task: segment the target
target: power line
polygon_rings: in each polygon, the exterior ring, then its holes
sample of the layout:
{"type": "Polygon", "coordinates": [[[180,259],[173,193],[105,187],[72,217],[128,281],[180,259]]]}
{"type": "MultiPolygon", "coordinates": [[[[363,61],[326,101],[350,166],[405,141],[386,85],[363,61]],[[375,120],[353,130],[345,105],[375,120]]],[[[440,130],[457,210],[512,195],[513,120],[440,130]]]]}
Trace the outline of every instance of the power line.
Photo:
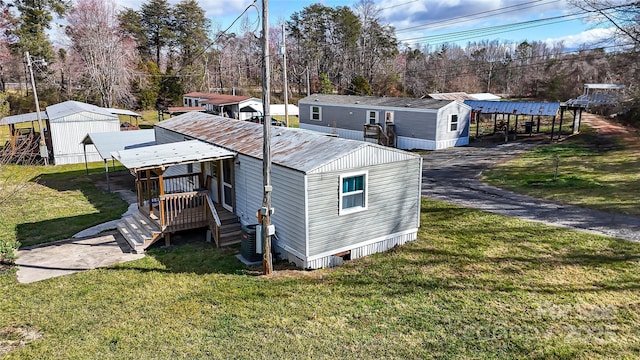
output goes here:
{"type": "Polygon", "coordinates": [[[410,31],[416,29],[433,27],[436,25],[446,24],[461,19],[468,19],[457,23],[464,22],[473,21],[484,18],[521,10],[528,9],[534,7],[551,4],[563,0],[553,0],[546,3],[531,5],[533,6],[523,6],[535,3],[537,3],[544,0],[536,0],[528,2],[509,6],[501,8],[479,12],[471,14],[463,15],[441,20],[422,24],[400,29],[396,29],[396,33],[410,31]],[[509,11],[501,11],[513,8],[517,8],[509,11]],[[483,16],[476,16],[478,15],[485,15],[483,16]]]}

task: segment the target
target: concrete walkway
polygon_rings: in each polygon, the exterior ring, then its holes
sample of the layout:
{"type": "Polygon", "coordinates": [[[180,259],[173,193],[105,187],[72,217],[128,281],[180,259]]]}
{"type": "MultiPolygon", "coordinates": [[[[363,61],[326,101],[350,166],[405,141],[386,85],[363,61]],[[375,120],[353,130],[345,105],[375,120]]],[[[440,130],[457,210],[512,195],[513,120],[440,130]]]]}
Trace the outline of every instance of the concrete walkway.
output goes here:
{"type": "Polygon", "coordinates": [[[424,155],[422,196],[509,216],[585,231],[640,242],[640,217],[605,212],[556,203],[510,192],[487,185],[478,180],[483,170],[494,164],[508,160],[541,144],[536,142],[515,142],[500,145],[492,144],[475,144],[471,146],[435,151],[424,155]]]}
{"type": "MultiPolygon", "coordinates": [[[[129,246],[121,235],[116,229],[116,225],[121,220],[114,220],[84,230],[74,235],[72,239],[63,240],[18,250],[16,264],[18,266],[17,279],[19,283],[29,283],[55,277],[112,265],[142,258],[145,254],[132,254],[129,246]]],[[[123,217],[137,210],[136,197],[131,191],[123,190],[113,191],[130,204],[128,210],[123,217]]]]}
{"type": "Polygon", "coordinates": [[[29,283],[59,276],[66,275],[80,271],[88,270],[142,258],[145,254],[135,254],[123,252],[127,245],[123,244],[124,240],[116,230],[112,232],[86,238],[65,240],[34,247],[18,250],[16,264],[18,265],[17,278],[20,283],[29,283]]]}

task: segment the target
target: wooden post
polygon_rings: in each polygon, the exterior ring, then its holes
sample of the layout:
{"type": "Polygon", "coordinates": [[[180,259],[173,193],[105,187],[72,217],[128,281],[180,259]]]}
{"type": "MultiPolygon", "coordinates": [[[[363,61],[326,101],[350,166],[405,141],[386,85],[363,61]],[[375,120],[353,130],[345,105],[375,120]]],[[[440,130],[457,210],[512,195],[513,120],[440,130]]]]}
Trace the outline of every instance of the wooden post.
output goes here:
{"type": "Polygon", "coordinates": [[[482,111],[481,109],[477,111],[475,116],[476,124],[476,139],[478,139],[479,135],[479,129],[480,123],[481,111],[482,111]]]}
{"type": "Polygon", "coordinates": [[[562,129],[564,114],[564,108],[561,107],[560,110],[560,119],[558,133],[558,137],[559,139],[562,134],[562,129]]]}
{"type": "Polygon", "coordinates": [[[497,129],[497,113],[492,114],[494,115],[494,126],[492,135],[494,135],[496,133],[497,129]]]}
{"type": "Polygon", "coordinates": [[[151,174],[150,170],[146,170],[146,175],[147,189],[147,196],[149,203],[149,215],[153,215],[152,195],[151,186],[151,174]]]}
{"type": "Polygon", "coordinates": [[[550,141],[552,142],[554,138],[555,125],[556,117],[557,116],[553,116],[552,121],[551,137],[550,141]]]}
{"type": "Polygon", "coordinates": [[[271,139],[270,90],[270,75],[269,40],[268,5],[268,0],[262,0],[262,44],[263,66],[262,92],[264,112],[263,131],[263,181],[264,189],[263,206],[261,210],[263,214],[262,221],[263,263],[263,273],[269,276],[272,272],[271,237],[269,234],[269,229],[271,225],[270,216],[272,212],[271,203],[271,194],[272,190],[271,181],[271,139]]]}
{"type": "Polygon", "coordinates": [[[519,116],[520,115],[516,114],[515,121],[515,125],[514,138],[512,139],[517,140],[518,124],[518,120],[519,116]]]}
{"type": "Polygon", "coordinates": [[[510,115],[512,114],[507,114],[507,121],[505,131],[505,143],[509,142],[508,141],[508,138],[510,122],[510,115]]]}
{"type": "Polygon", "coordinates": [[[540,131],[541,116],[539,115],[538,114],[537,121],[536,133],[539,133],[540,131]]]}

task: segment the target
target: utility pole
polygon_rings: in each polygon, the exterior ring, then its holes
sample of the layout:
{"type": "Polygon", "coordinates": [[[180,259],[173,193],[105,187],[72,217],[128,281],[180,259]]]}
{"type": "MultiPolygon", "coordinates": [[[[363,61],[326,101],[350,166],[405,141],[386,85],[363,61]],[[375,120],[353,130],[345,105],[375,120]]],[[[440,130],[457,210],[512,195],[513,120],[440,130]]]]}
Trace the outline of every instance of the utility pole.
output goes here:
{"type": "Polygon", "coordinates": [[[49,165],[48,158],[48,151],[45,139],[44,128],[41,116],[39,104],[32,67],[31,58],[28,51],[25,51],[25,55],[28,69],[30,74],[30,78],[35,102],[36,114],[40,132],[39,147],[41,157],[44,159],[45,165],[49,165]]]}
{"type": "Polygon", "coordinates": [[[281,50],[283,57],[283,87],[284,93],[285,115],[285,126],[287,127],[289,126],[288,107],[288,92],[287,69],[287,65],[286,42],[286,38],[285,25],[283,22],[282,27],[282,43],[281,50]]]}
{"type": "Polygon", "coordinates": [[[262,17],[263,75],[262,95],[264,115],[263,124],[263,180],[264,190],[263,205],[260,211],[262,216],[263,270],[263,274],[270,275],[273,269],[271,250],[271,235],[275,234],[275,229],[271,224],[270,217],[273,212],[271,205],[271,195],[272,191],[271,178],[271,133],[270,96],[270,73],[269,40],[268,7],[268,0],[262,0],[262,17]]]}

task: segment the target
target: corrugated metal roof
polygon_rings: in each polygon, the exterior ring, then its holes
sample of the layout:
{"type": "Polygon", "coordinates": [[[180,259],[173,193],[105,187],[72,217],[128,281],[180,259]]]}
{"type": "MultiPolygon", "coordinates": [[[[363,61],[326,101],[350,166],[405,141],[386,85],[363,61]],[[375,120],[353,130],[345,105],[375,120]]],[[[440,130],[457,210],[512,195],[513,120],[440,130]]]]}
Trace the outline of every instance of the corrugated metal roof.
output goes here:
{"type": "MultiPolygon", "coordinates": [[[[413,159],[416,155],[399,150],[364,142],[320,135],[306,131],[281,127],[272,127],[271,152],[273,163],[307,173],[322,166],[338,160],[351,152],[369,147],[376,148],[380,152],[394,152],[404,159],[413,159]]],[[[259,159],[263,159],[263,126],[252,122],[235,120],[213,115],[201,113],[188,113],[159,123],[155,126],[214,144],[245,155],[259,159]]]]}
{"type": "Polygon", "coordinates": [[[596,83],[586,83],[588,84],[584,84],[584,88],[589,89],[606,89],[619,90],[624,89],[627,87],[624,85],[616,84],[596,83]]]}
{"type": "Polygon", "coordinates": [[[452,92],[448,93],[436,93],[428,94],[431,98],[441,100],[457,100],[461,101],[469,99],[473,99],[465,92],[452,92]]]}
{"type": "Polygon", "coordinates": [[[146,129],[144,130],[121,131],[100,133],[90,133],[83,139],[82,143],[88,145],[93,144],[104,161],[111,158],[111,152],[140,147],[155,145],[155,131],[152,129],[146,129]]]}
{"type": "MultiPolygon", "coordinates": [[[[37,112],[32,112],[34,113],[29,113],[17,115],[9,116],[5,117],[0,120],[0,125],[6,125],[22,123],[28,122],[37,121],[37,112]]],[[[42,120],[48,119],[46,112],[41,111],[41,116],[42,120]]]]}
{"type": "Polygon", "coordinates": [[[205,103],[203,104],[221,105],[236,104],[246,100],[251,99],[251,97],[247,96],[238,96],[223,94],[210,94],[204,98],[208,99],[202,103],[205,103]]]}
{"type": "Polygon", "coordinates": [[[489,101],[469,100],[465,100],[464,103],[472,107],[473,111],[480,111],[485,114],[489,113],[529,115],[552,116],[557,115],[560,106],[560,102],[521,102],[499,101],[489,101]]]}
{"type": "Polygon", "coordinates": [[[497,101],[501,99],[501,97],[497,95],[490,93],[475,93],[471,94],[467,94],[470,96],[470,100],[491,101],[497,101]]]}
{"type": "Polygon", "coordinates": [[[138,113],[128,110],[124,109],[110,108],[104,108],[108,111],[113,114],[121,115],[125,115],[132,116],[141,117],[142,115],[138,113]]]}
{"type": "Polygon", "coordinates": [[[89,104],[76,101],[66,101],[58,104],[47,106],[46,111],[50,122],[54,122],[58,119],[64,118],[64,117],[82,112],[88,112],[102,115],[107,118],[111,119],[116,118],[117,120],[117,115],[113,114],[108,110],[104,108],[89,104]]]}
{"type": "Polygon", "coordinates": [[[305,103],[312,105],[315,103],[353,105],[366,105],[390,108],[392,107],[397,108],[434,109],[439,109],[451,103],[451,100],[440,100],[428,98],[410,98],[388,97],[358,96],[344,95],[313,94],[300,100],[298,104],[305,103]]]}
{"type": "Polygon", "coordinates": [[[144,147],[123,150],[111,152],[111,156],[129,169],[136,171],[183,164],[227,158],[233,158],[235,153],[226,149],[198,140],[185,141],[144,147]]]}

